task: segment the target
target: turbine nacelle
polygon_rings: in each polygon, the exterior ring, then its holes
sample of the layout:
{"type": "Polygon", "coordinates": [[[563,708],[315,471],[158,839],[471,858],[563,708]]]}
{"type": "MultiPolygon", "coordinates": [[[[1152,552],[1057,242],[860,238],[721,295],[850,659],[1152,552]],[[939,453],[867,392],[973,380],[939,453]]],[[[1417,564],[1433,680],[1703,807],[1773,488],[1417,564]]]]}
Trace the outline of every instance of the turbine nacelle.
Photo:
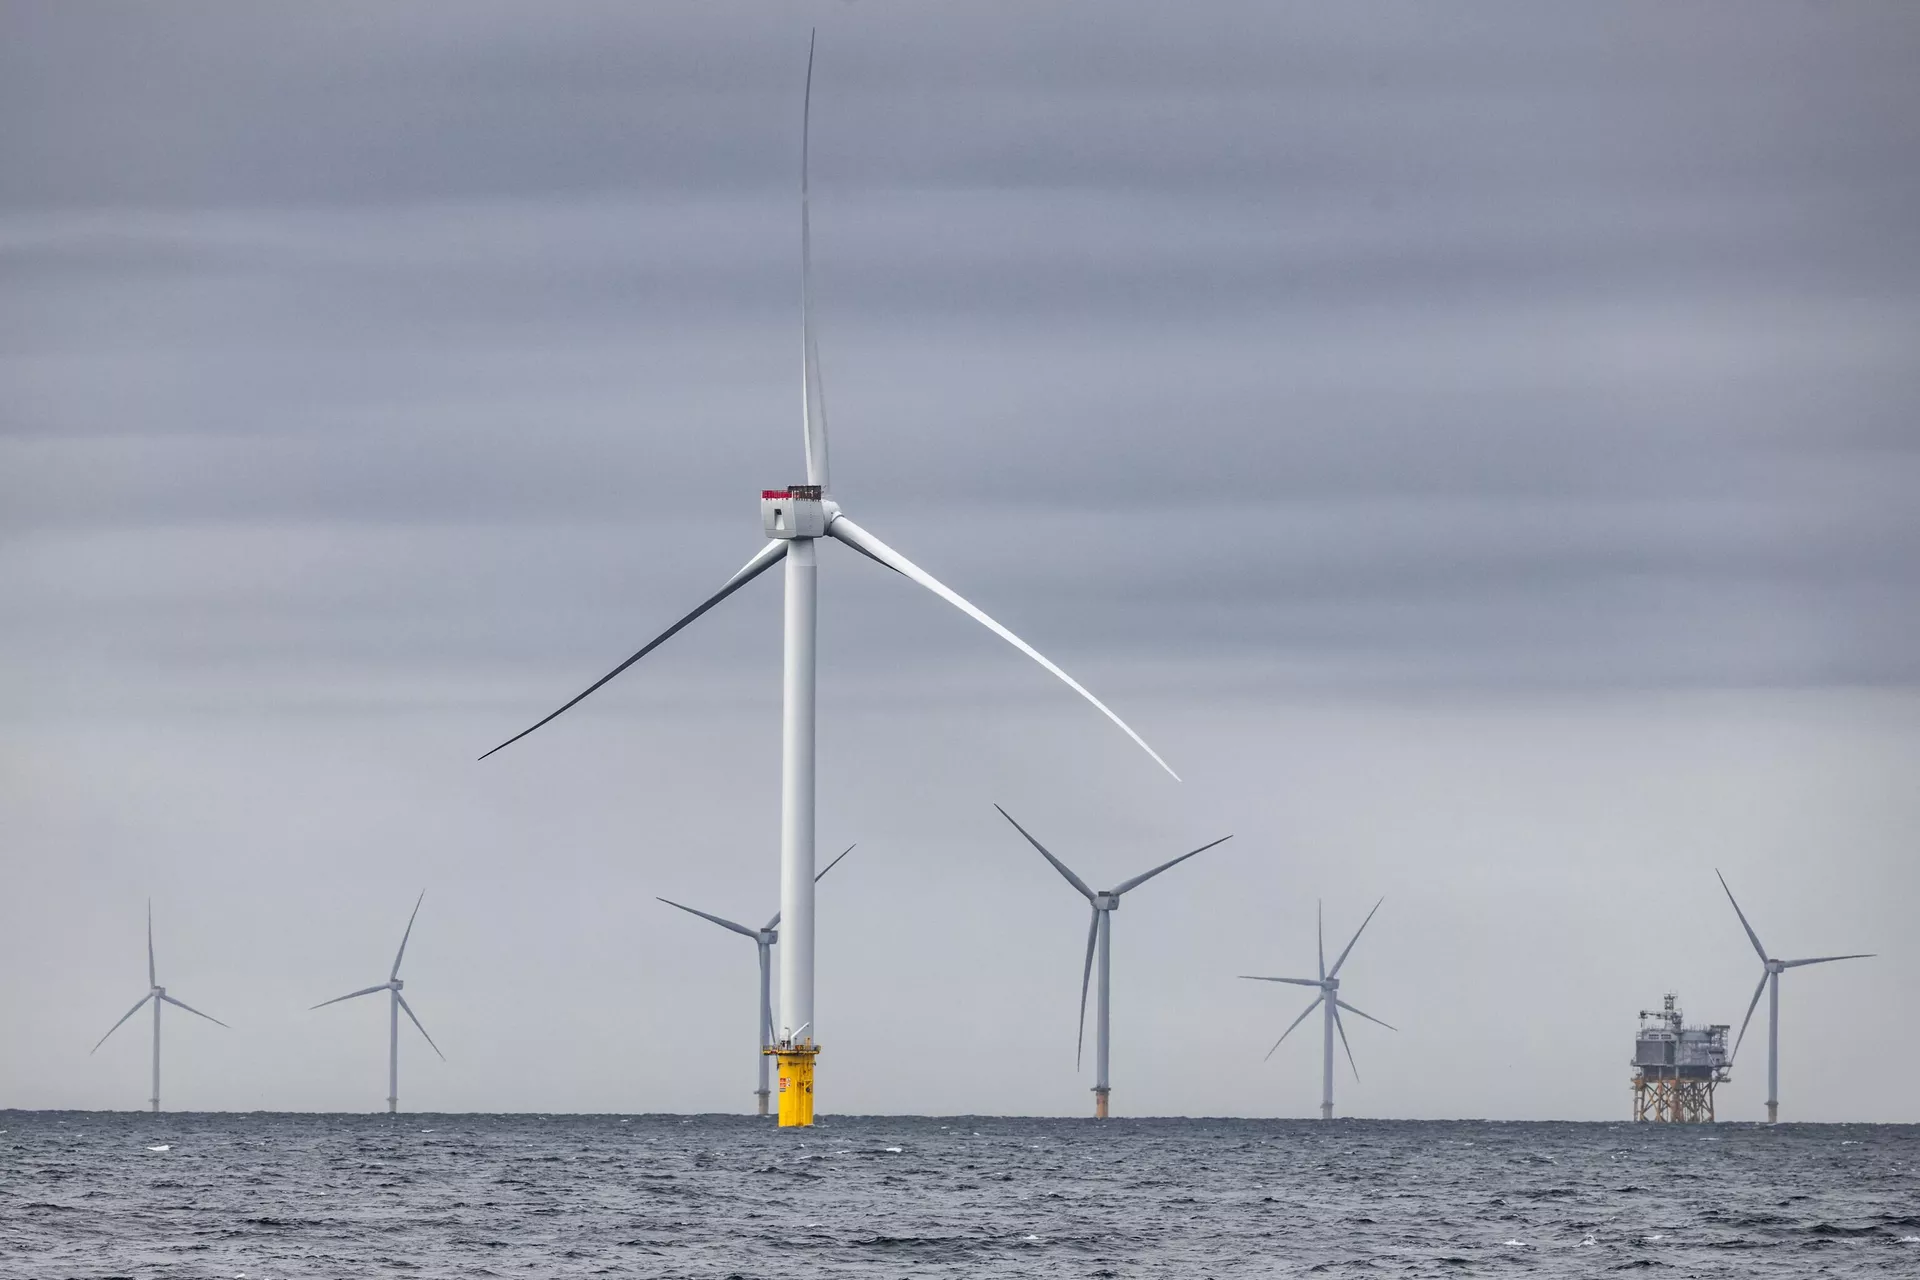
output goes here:
{"type": "Polygon", "coordinates": [[[1109,912],[1116,910],[1120,903],[1121,894],[1111,891],[1103,891],[1095,894],[1091,900],[1094,909],[1109,912]]]}
{"type": "Polygon", "coordinates": [[[837,505],[824,498],[822,486],[801,484],[782,489],[761,490],[763,529],[768,537],[782,540],[823,537],[833,516],[838,514],[837,505]]]}

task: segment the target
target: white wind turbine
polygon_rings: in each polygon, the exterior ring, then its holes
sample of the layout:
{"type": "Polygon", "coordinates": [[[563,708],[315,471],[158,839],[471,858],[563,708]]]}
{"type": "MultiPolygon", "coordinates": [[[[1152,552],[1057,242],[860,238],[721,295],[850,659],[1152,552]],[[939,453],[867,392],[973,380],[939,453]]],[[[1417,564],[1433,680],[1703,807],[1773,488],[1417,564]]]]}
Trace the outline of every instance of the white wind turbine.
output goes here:
{"type": "Polygon", "coordinates": [[[147,994],[122,1016],[96,1044],[90,1052],[94,1052],[122,1025],[151,1000],[153,1007],[152,1070],[152,1093],[150,1104],[151,1111],[157,1113],[160,1109],[161,1028],[161,1007],[163,1003],[173,1005],[224,1027],[229,1025],[188,1005],[170,994],[164,986],[158,983],[153,944],[151,906],[149,900],[147,916],[147,934],[150,988],[147,994]]]}
{"type": "Polygon", "coordinates": [[[413,924],[424,896],[424,889],[416,902],[387,981],[310,1007],[316,1009],[347,1000],[384,991],[390,994],[390,1033],[388,1113],[395,1114],[397,1109],[398,1017],[403,1010],[444,1063],[445,1058],[401,993],[405,984],[398,974],[413,924]]]}
{"type": "Polygon", "coordinates": [[[1716,869],[1716,873],[1754,949],[1763,963],[1763,971],[1751,1001],[1734,1048],[1735,1058],[1763,990],[1769,994],[1768,1074],[1766,1107],[1768,1123],[1777,1123],[1778,1098],[1779,976],[1787,969],[1856,958],[1872,958],[1872,954],[1856,954],[1780,961],[1770,957],[1738,905],[1724,879],[1716,869]]]}
{"type": "Polygon", "coordinates": [[[1095,1118],[1108,1119],[1109,1081],[1110,984],[1111,913],[1118,908],[1122,895],[1176,865],[1233,837],[1222,837],[1102,891],[1095,891],[996,803],[995,807],[1092,906],[1084,965],[1076,1050],[1076,1071],[1081,1061],[1088,989],[1097,949],[1099,968],[1096,1009],[1096,1059],[1095,1118]]]}
{"type": "Polygon", "coordinates": [[[785,561],[781,791],[781,911],[786,935],[780,957],[780,1029],[774,1040],[783,1075],[781,1124],[811,1124],[813,1060],[818,1051],[814,1006],[815,698],[818,539],[833,538],[941,597],[1044,667],[1107,716],[1164,769],[1174,772],[1121,718],[1049,659],[845,514],[830,496],[826,415],[811,314],[808,142],[813,51],[810,43],[803,120],[800,202],[803,437],[807,483],[761,491],[762,527],[769,541],[713,594],[555,712],[488,751],[481,759],[551,722],[779,561],[785,561]]]}
{"type": "Polygon", "coordinates": [[[1319,977],[1315,979],[1239,975],[1244,979],[1283,983],[1318,988],[1316,998],[1290,1025],[1265,1056],[1268,1060],[1287,1037],[1316,1007],[1323,1008],[1323,1089],[1320,1118],[1330,1121],[1333,1113],[1333,1040],[1337,1032],[1357,1082],[1359,1078],[1340,1016],[1340,1009],[1393,1030],[1391,1025],[1360,1010],[1340,998],[1339,971],[1360,936],[1385,898],[1378,901],[1335,962],[1331,970],[1327,968],[1324,953],[1324,926],[1317,903],[1317,933],[1319,977]]]}
{"type": "MultiPolygon", "coordinates": [[[[756,941],[758,954],[759,992],[758,1009],[760,1052],[758,1052],[757,1115],[768,1115],[769,1087],[769,1051],[773,1046],[773,1016],[770,985],[771,949],[778,941],[778,926],[782,917],[778,911],[758,930],[662,897],[656,899],[756,941]]],[[[856,846],[850,845],[814,877],[816,884],[856,846]]]]}

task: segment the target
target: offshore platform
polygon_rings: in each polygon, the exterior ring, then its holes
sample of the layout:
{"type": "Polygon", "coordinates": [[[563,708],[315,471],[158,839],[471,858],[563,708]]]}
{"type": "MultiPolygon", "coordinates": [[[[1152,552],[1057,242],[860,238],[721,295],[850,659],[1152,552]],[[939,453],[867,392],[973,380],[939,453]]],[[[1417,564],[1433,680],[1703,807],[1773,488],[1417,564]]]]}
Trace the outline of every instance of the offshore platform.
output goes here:
{"type": "Polygon", "coordinates": [[[1641,1011],[1633,1061],[1633,1118],[1635,1122],[1706,1123],[1714,1122],[1714,1093],[1716,1085],[1730,1080],[1730,1057],[1727,1044],[1728,1024],[1686,1027],[1674,993],[1667,993],[1660,1011],[1641,1011]]]}

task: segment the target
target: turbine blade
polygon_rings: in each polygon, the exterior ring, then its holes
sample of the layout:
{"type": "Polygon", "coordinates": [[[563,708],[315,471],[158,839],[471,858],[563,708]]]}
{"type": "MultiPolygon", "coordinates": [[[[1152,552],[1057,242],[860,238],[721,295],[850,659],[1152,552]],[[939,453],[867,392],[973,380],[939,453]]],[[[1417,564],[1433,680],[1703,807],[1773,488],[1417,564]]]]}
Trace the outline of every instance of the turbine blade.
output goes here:
{"type": "Polygon", "coordinates": [[[996,802],[995,807],[1043,856],[1066,880],[1091,902],[1096,896],[1093,890],[1059,859],[1053,855],[1002,808],[996,802]]]}
{"type": "MultiPolygon", "coordinates": [[[[836,865],[856,847],[857,843],[849,846],[833,859],[825,868],[818,872],[814,878],[816,884],[836,865]]],[[[777,911],[764,927],[768,930],[774,930],[778,925],[783,913],[777,911]]]]}
{"type": "Polygon", "coordinates": [[[1266,981],[1313,987],[1322,987],[1321,981],[1301,978],[1273,977],[1254,975],[1237,975],[1240,979],[1266,981]]]}
{"type": "Polygon", "coordinates": [[[1370,922],[1379,907],[1385,901],[1382,896],[1368,915],[1340,955],[1327,975],[1331,977],[1336,976],[1361,934],[1370,922]]]}
{"type": "Polygon", "coordinates": [[[310,1011],[336,1003],[366,995],[388,990],[390,986],[383,984],[356,991],[310,1007],[310,1011]]]}
{"type": "Polygon", "coordinates": [[[759,933],[743,925],[662,897],[657,900],[704,919],[747,937],[757,939],[759,933]]]}
{"type": "Polygon", "coordinates": [[[930,590],[995,633],[1060,679],[1118,726],[1158,764],[1177,780],[1179,776],[1126,722],[1063,670],[1009,630],[846,516],[838,515],[827,525],[829,534],[876,559],[930,590]]]}
{"type": "Polygon", "coordinates": [[[1764,947],[1747,920],[1721,874],[1716,868],[1716,875],[1734,908],[1739,919],[1756,952],[1764,963],[1769,960],[1764,947]]]}
{"type": "Polygon", "coordinates": [[[169,994],[161,997],[166,1002],[226,1028],[231,1029],[227,1024],[191,1006],[169,994]]]}
{"type": "Polygon", "coordinates": [[[1170,860],[1148,871],[1123,882],[1114,888],[1112,892],[1117,896],[1135,888],[1172,867],[1231,838],[1230,835],[1215,840],[1192,851],[1170,860]]]}
{"type": "Polygon", "coordinates": [[[483,754],[481,760],[530,734],[572,708],[765,570],[785,555],[789,544],[786,540],[773,539],[762,548],[715,593],[584,691],[546,717],[483,754]]]}
{"type": "Polygon", "coordinates": [[[145,1005],[154,996],[151,991],[143,997],[122,1016],[96,1044],[90,1051],[90,1055],[97,1050],[106,1039],[145,1005]]]}
{"type": "Polygon", "coordinates": [[[1391,1024],[1386,1023],[1382,1020],[1367,1014],[1350,1004],[1336,998],[1337,1009],[1343,1009],[1378,1025],[1397,1031],[1396,1027],[1391,1024]]]}
{"type": "Polygon", "coordinates": [[[1324,982],[1326,975],[1326,967],[1324,953],[1324,918],[1323,901],[1317,900],[1316,905],[1316,928],[1318,965],[1321,978],[1324,982]]]}
{"type": "Polygon", "coordinates": [[[1729,1065],[1737,1057],[1738,1051],[1759,1000],[1764,992],[1770,973],[1764,969],[1759,984],[1756,988],[1739,1032],[1733,1052],[1729,1058],[1729,1065]]]}
{"type": "Polygon", "coordinates": [[[1080,1068],[1083,1052],[1085,1015],[1092,963],[1094,958],[1099,922],[1099,911],[1095,907],[1091,916],[1084,964],[1076,1047],[1076,1071],[1080,1068]]]}
{"type": "Polygon", "coordinates": [[[818,353],[813,328],[812,305],[809,172],[810,168],[810,108],[815,39],[816,32],[810,35],[803,105],[802,163],[800,181],[802,274],[801,289],[803,344],[803,435],[808,483],[826,488],[830,484],[823,380],[820,375],[818,353]]]}
{"type": "Polygon", "coordinates": [[[1280,1045],[1303,1020],[1317,1008],[1325,997],[1323,992],[1294,1020],[1270,1049],[1264,1060],[1269,1060],[1280,1045]]]}
{"type": "Polygon", "coordinates": [[[1857,958],[1874,958],[1873,953],[1856,954],[1795,960],[1783,962],[1783,968],[1791,968],[1857,958]]]}
{"type": "Polygon", "coordinates": [[[410,932],[424,897],[424,888],[417,899],[400,945],[390,975],[390,980],[398,977],[402,959],[407,943],[410,938],[410,932]]]}
{"type": "Polygon", "coordinates": [[[151,899],[147,905],[147,933],[149,968],[149,981],[150,987],[158,986],[156,972],[152,924],[151,899]]]}
{"type": "Polygon", "coordinates": [[[404,998],[396,992],[395,997],[399,1004],[422,1035],[444,1062],[446,1057],[437,1047],[414,1012],[404,998]]]}
{"type": "Polygon", "coordinates": [[[1336,999],[1335,1003],[1333,1020],[1352,1070],[1356,1084],[1360,1079],[1357,1069],[1339,1012],[1341,1008],[1351,1006],[1345,1006],[1336,999]]]}

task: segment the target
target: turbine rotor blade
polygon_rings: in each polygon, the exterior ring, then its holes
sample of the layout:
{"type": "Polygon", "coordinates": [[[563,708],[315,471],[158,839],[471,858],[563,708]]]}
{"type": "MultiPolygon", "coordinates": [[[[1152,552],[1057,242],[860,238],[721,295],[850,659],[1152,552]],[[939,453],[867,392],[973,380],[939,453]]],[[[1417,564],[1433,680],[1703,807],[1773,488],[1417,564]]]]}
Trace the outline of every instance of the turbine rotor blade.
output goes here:
{"type": "Polygon", "coordinates": [[[231,1029],[227,1024],[191,1006],[169,994],[161,997],[166,1002],[226,1028],[231,1029]]]}
{"type": "Polygon", "coordinates": [[[1099,911],[1096,906],[1091,915],[1083,973],[1076,1047],[1076,1072],[1080,1068],[1083,1054],[1085,1016],[1091,970],[1095,952],[1099,922],[1099,911]]]}
{"type": "Polygon", "coordinates": [[[1379,907],[1385,901],[1382,896],[1368,915],[1340,955],[1327,975],[1331,977],[1336,976],[1361,934],[1370,922],[1379,907]]]}
{"type": "MultiPolygon", "coordinates": [[[[851,844],[815,875],[814,879],[816,884],[857,846],[857,844],[851,844]]],[[[782,912],[777,911],[764,927],[768,930],[772,930],[777,927],[782,917],[782,912]]]]}
{"type": "Polygon", "coordinates": [[[1787,961],[1783,962],[1782,968],[1791,968],[1857,958],[1874,958],[1873,952],[1847,955],[1822,957],[1787,961]]]}
{"type": "Polygon", "coordinates": [[[417,899],[400,945],[390,975],[390,980],[397,978],[406,946],[410,936],[410,932],[424,896],[424,888],[417,899]]]}
{"type": "Polygon", "coordinates": [[[1269,1060],[1280,1045],[1305,1019],[1310,1014],[1319,1006],[1325,997],[1323,992],[1294,1020],[1269,1050],[1264,1060],[1269,1060]]]}
{"type": "Polygon", "coordinates": [[[844,515],[837,515],[828,525],[828,534],[852,546],[923,586],[979,622],[1034,660],[1078,693],[1120,728],[1158,764],[1178,781],[1180,777],[1128,724],[1076,680],[1012,632],[875,536],[844,515]]]}
{"type": "Polygon", "coordinates": [[[151,899],[147,905],[147,934],[149,969],[149,981],[150,987],[158,986],[156,972],[152,924],[151,899]]]}
{"type": "Polygon", "coordinates": [[[789,544],[787,540],[773,539],[759,551],[716,592],[577,696],[543,719],[484,753],[479,759],[483,759],[530,734],[572,708],[757,576],[785,555],[789,544]]]}
{"type": "Polygon", "coordinates": [[[1071,885],[1091,902],[1096,898],[1095,892],[1068,867],[1048,850],[1000,806],[996,803],[994,807],[1016,828],[1071,885]]]}
{"type": "Polygon", "coordinates": [[[1240,979],[1251,980],[1256,980],[1305,986],[1318,988],[1323,985],[1321,981],[1301,978],[1273,977],[1254,975],[1237,975],[1240,979]]]}
{"type": "Polygon", "coordinates": [[[444,1062],[445,1056],[437,1047],[403,996],[396,992],[395,997],[402,1009],[427,1041],[444,1062]]]}
{"type": "Polygon", "coordinates": [[[1721,873],[1716,868],[1716,876],[1720,881],[1739,919],[1757,954],[1765,963],[1769,958],[1764,947],[1739,907],[1721,873]]]}
{"type": "Polygon", "coordinates": [[[1740,1030],[1733,1052],[1729,1058],[1729,1065],[1735,1059],[1759,1000],[1764,992],[1770,975],[1769,971],[1763,970],[1760,981],[1756,988],[1740,1030]]]}
{"type": "Polygon", "coordinates": [[[90,1055],[94,1052],[122,1025],[144,1006],[154,996],[151,991],[143,997],[122,1016],[96,1044],[90,1051],[90,1055]]]}
{"type": "Polygon", "coordinates": [[[1341,1008],[1351,1006],[1345,1006],[1336,999],[1334,1009],[1334,1023],[1349,1062],[1356,1084],[1360,1079],[1357,1069],[1339,1012],[1341,1008]]]}
{"type": "Polygon", "coordinates": [[[1170,860],[1148,871],[1123,882],[1111,891],[1117,896],[1135,888],[1172,867],[1233,837],[1229,835],[1215,840],[1192,851],[1170,860]]]}
{"type": "Polygon", "coordinates": [[[379,985],[360,990],[311,1006],[309,1011],[347,1000],[391,989],[388,983],[384,983],[379,985]]]}
{"type": "Polygon", "coordinates": [[[808,483],[826,488],[830,485],[823,381],[820,374],[817,346],[813,330],[812,302],[809,170],[810,166],[810,106],[816,32],[810,33],[808,60],[803,101],[802,163],[800,182],[802,275],[801,288],[803,343],[803,439],[808,483]]]}
{"type": "Polygon", "coordinates": [[[758,932],[743,925],[662,897],[657,900],[704,919],[749,938],[758,939],[758,932]]]}
{"type": "Polygon", "coordinates": [[[1354,1006],[1336,997],[1336,1009],[1343,1009],[1378,1025],[1397,1031],[1396,1027],[1381,1020],[1365,1013],[1354,1006]]]}
{"type": "Polygon", "coordinates": [[[1316,905],[1316,930],[1318,965],[1321,978],[1324,982],[1326,975],[1326,967],[1324,953],[1324,916],[1323,901],[1317,900],[1316,905]]]}

